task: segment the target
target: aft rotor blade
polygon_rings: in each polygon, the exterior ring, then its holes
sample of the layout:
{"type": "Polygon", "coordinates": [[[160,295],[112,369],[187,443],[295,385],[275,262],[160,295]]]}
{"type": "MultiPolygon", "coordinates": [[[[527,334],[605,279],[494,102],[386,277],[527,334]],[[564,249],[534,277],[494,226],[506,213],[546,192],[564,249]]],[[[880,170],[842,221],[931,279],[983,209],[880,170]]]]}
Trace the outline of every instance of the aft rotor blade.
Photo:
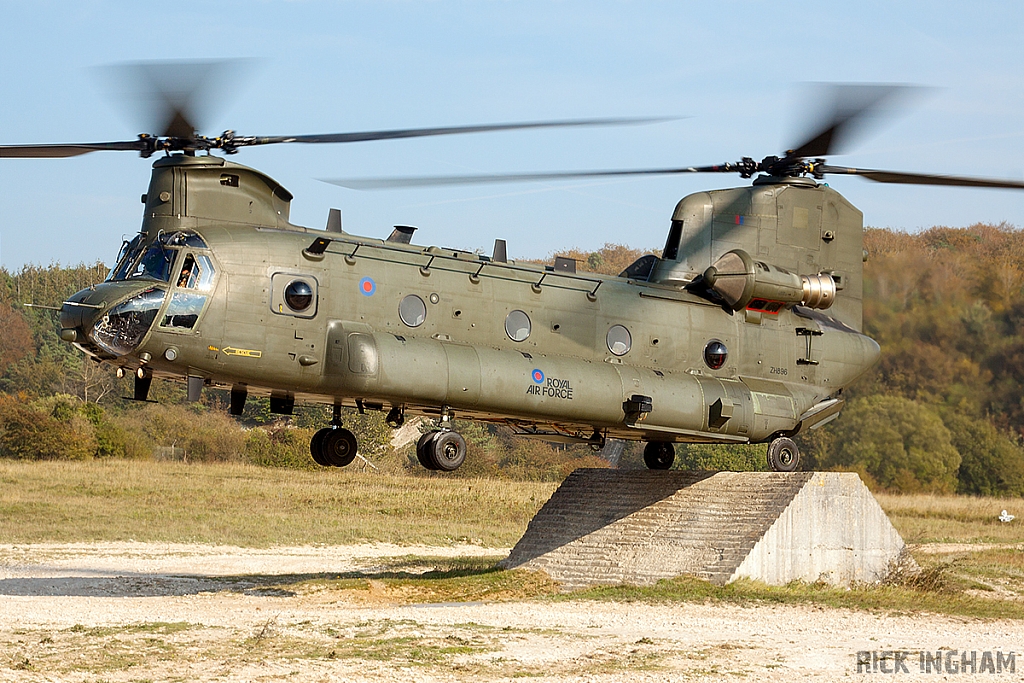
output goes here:
{"type": "Polygon", "coordinates": [[[0,158],[64,158],[77,156],[96,151],[142,151],[148,146],[141,139],[132,141],[87,143],[28,145],[10,145],[0,146],[0,158]]]}
{"type": "Polygon", "coordinates": [[[496,174],[375,178],[322,179],[323,182],[351,189],[370,190],[440,186],[550,181],[596,178],[665,175],[694,173],[734,172],[736,168],[726,165],[677,168],[613,170],[581,172],[574,171],[513,174],[496,174]]]}
{"type": "Polygon", "coordinates": [[[807,136],[803,142],[787,153],[787,158],[805,158],[822,157],[838,153],[855,128],[861,127],[868,118],[881,114],[883,107],[919,88],[907,85],[858,84],[822,84],[821,90],[824,103],[823,116],[815,131],[807,136]]]}
{"type": "Polygon", "coordinates": [[[253,145],[284,143],[344,143],[446,135],[528,129],[628,125],[640,125],[677,120],[677,117],[664,117],[648,118],[615,118],[548,121],[427,128],[386,130],[349,133],[258,137],[244,139],[242,144],[253,145]]]}
{"type": "Polygon", "coordinates": [[[819,167],[820,171],[829,174],[836,174],[857,175],[876,182],[885,183],[972,187],[1010,189],[1024,189],[1024,181],[928,174],[897,172],[826,165],[819,167]]]}

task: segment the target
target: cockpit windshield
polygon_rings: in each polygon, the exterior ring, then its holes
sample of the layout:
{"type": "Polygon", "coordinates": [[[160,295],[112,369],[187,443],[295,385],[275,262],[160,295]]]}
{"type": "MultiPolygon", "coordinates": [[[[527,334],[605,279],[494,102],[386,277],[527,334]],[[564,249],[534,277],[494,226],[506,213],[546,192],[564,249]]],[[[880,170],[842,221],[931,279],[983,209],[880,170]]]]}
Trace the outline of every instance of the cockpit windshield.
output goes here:
{"type": "Polygon", "coordinates": [[[171,269],[178,250],[169,249],[159,243],[155,243],[149,247],[127,275],[127,279],[140,278],[149,278],[165,282],[169,280],[171,269]]]}
{"type": "Polygon", "coordinates": [[[190,231],[179,231],[168,234],[162,234],[147,247],[145,241],[144,235],[139,234],[130,242],[125,242],[119,255],[117,264],[107,277],[107,281],[119,281],[142,278],[168,282],[180,246],[188,246],[204,248],[207,246],[200,235],[190,231]]]}
{"type": "Polygon", "coordinates": [[[141,252],[143,245],[143,237],[140,233],[131,242],[125,241],[122,246],[116,264],[105,279],[108,281],[115,281],[127,279],[127,273],[137,259],[141,252]]]}

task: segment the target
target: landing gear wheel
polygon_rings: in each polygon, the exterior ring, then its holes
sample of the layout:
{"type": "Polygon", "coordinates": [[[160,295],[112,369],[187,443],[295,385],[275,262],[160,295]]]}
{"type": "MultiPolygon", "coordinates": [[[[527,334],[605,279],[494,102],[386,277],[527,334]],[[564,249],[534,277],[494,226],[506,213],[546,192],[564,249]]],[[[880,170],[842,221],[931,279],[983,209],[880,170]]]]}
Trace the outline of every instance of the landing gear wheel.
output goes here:
{"type": "Polygon", "coordinates": [[[657,470],[668,470],[674,462],[675,456],[674,444],[667,442],[649,442],[645,447],[643,456],[645,464],[648,469],[657,470]]]}
{"type": "Polygon", "coordinates": [[[465,440],[458,432],[452,431],[439,432],[426,450],[435,469],[448,472],[456,470],[466,459],[467,448],[465,440]]]}
{"type": "Polygon", "coordinates": [[[785,437],[779,437],[772,441],[769,445],[767,453],[767,462],[771,470],[778,472],[793,472],[798,470],[800,458],[798,447],[794,441],[785,437]]]}
{"type": "Polygon", "coordinates": [[[424,468],[430,470],[437,470],[429,453],[433,439],[437,437],[442,432],[438,431],[431,431],[421,435],[416,446],[416,451],[417,459],[424,468]]]}
{"type": "Polygon", "coordinates": [[[324,459],[334,467],[345,467],[354,460],[357,452],[357,440],[353,433],[346,429],[338,427],[327,431],[322,441],[322,450],[324,459]]]}
{"type": "Polygon", "coordinates": [[[313,436],[310,443],[310,452],[313,460],[319,465],[325,467],[331,466],[324,456],[323,443],[325,436],[331,431],[331,428],[325,428],[317,431],[313,436]]]}

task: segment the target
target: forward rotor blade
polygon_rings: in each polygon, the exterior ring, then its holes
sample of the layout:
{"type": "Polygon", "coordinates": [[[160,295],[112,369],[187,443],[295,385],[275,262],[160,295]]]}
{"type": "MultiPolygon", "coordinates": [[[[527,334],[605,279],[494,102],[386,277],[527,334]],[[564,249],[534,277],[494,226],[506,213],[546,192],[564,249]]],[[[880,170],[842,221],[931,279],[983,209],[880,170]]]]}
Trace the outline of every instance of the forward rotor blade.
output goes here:
{"type": "Polygon", "coordinates": [[[343,143],[407,138],[526,129],[627,125],[639,125],[677,120],[679,117],[661,117],[657,118],[618,118],[567,120],[446,127],[374,131],[350,133],[257,137],[245,140],[243,144],[254,145],[285,143],[343,143]]]}
{"type": "Polygon", "coordinates": [[[27,145],[10,145],[0,146],[0,158],[62,158],[73,157],[96,151],[141,151],[146,149],[146,143],[140,140],[131,141],[92,143],[27,145]]]}
{"type": "Polygon", "coordinates": [[[817,96],[825,101],[822,120],[818,124],[815,131],[800,144],[787,153],[787,158],[804,158],[823,157],[837,153],[848,140],[855,129],[862,126],[869,117],[881,115],[883,107],[919,88],[903,85],[857,84],[821,84],[821,89],[825,97],[817,96]]]}
{"type": "Polygon", "coordinates": [[[104,78],[114,95],[135,112],[142,129],[163,136],[177,138],[190,138],[203,129],[212,112],[226,101],[229,91],[238,86],[242,72],[252,64],[249,60],[234,59],[230,60],[157,61],[127,63],[100,68],[98,73],[104,78]]]}
{"type": "Polygon", "coordinates": [[[1010,189],[1024,189],[1024,181],[928,174],[897,172],[826,165],[818,168],[824,173],[831,174],[857,175],[876,182],[885,183],[972,187],[1010,189]]]}
{"type": "Polygon", "coordinates": [[[351,189],[366,190],[425,187],[451,185],[462,185],[552,181],[593,178],[664,175],[696,173],[734,172],[736,168],[728,168],[728,165],[676,168],[593,171],[587,172],[552,172],[513,174],[396,177],[380,178],[322,179],[323,182],[351,189]]]}

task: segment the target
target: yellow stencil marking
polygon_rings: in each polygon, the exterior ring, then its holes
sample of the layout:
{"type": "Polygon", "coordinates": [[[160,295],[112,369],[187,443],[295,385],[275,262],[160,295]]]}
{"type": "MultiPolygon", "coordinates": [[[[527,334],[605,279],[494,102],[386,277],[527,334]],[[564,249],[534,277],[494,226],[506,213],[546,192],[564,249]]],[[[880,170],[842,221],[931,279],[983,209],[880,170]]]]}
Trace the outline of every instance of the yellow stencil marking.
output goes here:
{"type": "Polygon", "coordinates": [[[262,354],[261,350],[238,349],[231,347],[226,347],[221,350],[225,355],[234,356],[238,356],[250,358],[261,358],[262,354]]]}

